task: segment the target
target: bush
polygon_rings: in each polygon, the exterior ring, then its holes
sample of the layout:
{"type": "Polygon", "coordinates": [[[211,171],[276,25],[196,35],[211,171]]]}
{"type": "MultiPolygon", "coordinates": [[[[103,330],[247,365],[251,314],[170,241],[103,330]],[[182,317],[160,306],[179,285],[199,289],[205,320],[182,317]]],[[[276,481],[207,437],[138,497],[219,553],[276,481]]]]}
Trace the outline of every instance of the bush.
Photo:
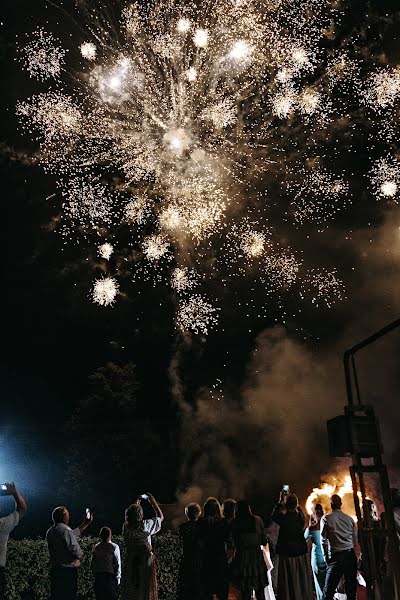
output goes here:
{"type": "MultiPolygon", "coordinates": [[[[48,600],[50,596],[49,565],[49,560],[46,541],[41,539],[27,539],[23,540],[10,540],[8,546],[7,566],[6,570],[7,584],[6,596],[7,600],[48,600]]],[[[158,572],[159,600],[174,600],[176,596],[176,588],[181,549],[179,538],[171,533],[166,533],[153,538],[153,548],[158,560],[158,572]]],[[[93,587],[93,578],[90,568],[90,560],[93,547],[98,540],[97,538],[83,537],[80,542],[84,555],[79,571],[78,600],[94,600],[93,587]]],[[[117,536],[113,540],[123,548],[122,538],[117,536]]]]}

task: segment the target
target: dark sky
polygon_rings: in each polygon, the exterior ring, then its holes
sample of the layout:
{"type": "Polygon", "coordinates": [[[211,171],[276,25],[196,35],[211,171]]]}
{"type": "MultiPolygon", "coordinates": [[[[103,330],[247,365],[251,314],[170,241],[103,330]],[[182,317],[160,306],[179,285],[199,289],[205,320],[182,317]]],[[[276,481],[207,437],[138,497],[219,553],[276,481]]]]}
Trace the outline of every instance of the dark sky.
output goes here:
{"type": "MultiPolygon", "coordinates": [[[[41,485],[50,486],[53,478],[62,476],[60,458],[66,440],[56,432],[88,392],[88,375],[110,360],[122,364],[131,361],[137,364],[140,410],[152,418],[157,428],[169,427],[174,405],[169,372],[171,362],[182,343],[173,326],[173,304],[166,291],[143,283],[141,292],[107,310],[93,304],[89,297],[91,274],[82,260],[81,249],[75,246],[65,246],[62,239],[48,226],[55,213],[54,204],[45,198],[54,192],[55,180],[36,166],[29,166],[15,157],[17,152],[32,152],[28,138],[18,131],[14,111],[16,102],[32,94],[36,85],[15,63],[15,37],[47,21],[60,33],[66,23],[65,17],[57,25],[58,13],[44,1],[17,0],[2,3],[0,50],[1,66],[1,139],[4,148],[0,159],[1,173],[2,219],[1,283],[3,303],[2,335],[0,449],[7,458],[0,465],[0,478],[22,478],[24,485],[33,476],[41,485]]],[[[348,291],[347,300],[330,311],[306,307],[298,319],[288,323],[288,337],[296,342],[298,351],[321,353],[321,362],[330,357],[326,380],[338,385],[334,379],[340,371],[341,351],[399,315],[398,284],[400,250],[393,246],[385,247],[393,238],[400,216],[395,207],[386,212],[368,200],[362,207],[357,198],[349,214],[328,235],[328,242],[313,248],[335,262],[344,275],[348,291]],[[350,222],[355,233],[351,244],[342,242],[350,222]]],[[[249,370],[259,334],[272,325],[270,321],[242,315],[227,292],[225,314],[219,330],[211,333],[207,340],[195,339],[180,352],[180,371],[188,404],[194,404],[200,389],[210,387],[219,379],[227,397],[239,402],[243,391],[248,389],[249,370]]],[[[375,48],[381,44],[383,53],[392,65],[400,59],[400,40],[394,37],[396,1],[373,3],[372,10],[377,17],[375,48]]],[[[386,345],[377,358],[381,380],[386,377],[385,364],[390,370],[390,383],[376,386],[376,396],[382,386],[390,397],[386,403],[382,421],[391,419],[400,389],[393,364],[393,345],[386,345]]],[[[352,19],[356,19],[365,3],[350,2],[352,19]]],[[[332,417],[344,403],[344,395],[341,400],[323,412],[332,417]]],[[[245,282],[237,290],[238,297],[246,297],[245,282]]],[[[394,431],[388,430],[388,439],[392,440],[394,431]]]]}

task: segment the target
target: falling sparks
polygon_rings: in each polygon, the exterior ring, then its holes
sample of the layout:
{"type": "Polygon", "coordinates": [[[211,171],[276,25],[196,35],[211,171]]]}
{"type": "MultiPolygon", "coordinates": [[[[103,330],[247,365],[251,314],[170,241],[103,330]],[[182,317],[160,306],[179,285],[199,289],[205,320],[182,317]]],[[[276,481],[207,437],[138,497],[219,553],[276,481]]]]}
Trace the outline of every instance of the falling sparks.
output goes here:
{"type": "Polygon", "coordinates": [[[179,305],[177,316],[177,327],[184,333],[191,333],[207,335],[210,327],[216,326],[218,319],[218,309],[200,295],[198,294],[194,294],[187,300],[182,300],[179,305]]]}
{"type": "Polygon", "coordinates": [[[55,79],[59,77],[64,62],[66,51],[59,45],[60,43],[51,33],[47,33],[44,29],[38,28],[32,34],[32,38],[24,45],[20,47],[20,52],[23,65],[31,77],[44,81],[51,79],[55,79]]]}
{"type": "Polygon", "coordinates": [[[338,278],[335,270],[331,271],[321,270],[311,270],[304,278],[302,286],[301,297],[310,297],[312,302],[316,307],[325,304],[329,309],[336,303],[344,299],[344,283],[338,278]]]}
{"type": "Polygon", "coordinates": [[[88,60],[92,61],[96,59],[97,54],[97,50],[96,45],[90,42],[85,42],[80,45],[80,50],[82,57],[88,60]]]}
{"type": "Polygon", "coordinates": [[[192,289],[197,285],[198,281],[198,275],[194,270],[187,267],[178,267],[173,270],[171,277],[171,286],[178,292],[185,292],[192,289]]]}
{"type": "Polygon", "coordinates": [[[114,251],[113,245],[109,243],[105,243],[100,246],[99,247],[98,252],[100,256],[101,257],[107,260],[109,260],[114,251]]]}
{"type": "MultiPolygon", "coordinates": [[[[178,0],[157,0],[148,11],[135,2],[124,5],[119,16],[111,17],[108,10],[81,11],[84,36],[74,42],[82,58],[77,64],[67,64],[68,55],[54,35],[39,27],[19,50],[22,63],[30,76],[54,84],[18,104],[16,113],[23,129],[38,143],[40,160],[44,168],[57,178],[61,214],[59,220],[65,239],[90,241],[102,259],[109,261],[111,256],[135,263],[134,283],[140,285],[140,277],[149,278],[171,290],[177,304],[176,325],[181,332],[204,335],[216,326],[223,295],[216,292],[216,281],[226,288],[244,276],[260,283],[269,295],[276,292],[277,320],[286,297],[311,303],[314,307],[330,308],[345,297],[344,286],[337,271],[327,265],[318,268],[303,257],[301,245],[308,238],[307,227],[321,232],[352,201],[351,170],[335,165],[339,133],[341,149],[354,150],[352,138],[360,111],[375,116],[381,140],[389,132],[396,139],[396,113],[400,92],[400,69],[362,66],[351,41],[341,41],[336,50],[323,44],[335,34],[335,20],[340,20],[341,9],[328,2],[268,2],[268,10],[256,1],[210,0],[207,6],[180,4],[178,0]]],[[[400,187],[400,168],[395,156],[385,156],[369,167],[372,190],[377,198],[397,202],[400,187]]],[[[118,290],[117,280],[110,276],[95,281],[92,301],[104,305],[114,303],[118,290]]],[[[101,267],[113,270],[114,261],[101,267]]]]}
{"type": "Polygon", "coordinates": [[[106,306],[113,305],[115,301],[115,298],[119,290],[119,285],[115,278],[111,277],[104,277],[103,279],[98,279],[94,282],[92,295],[93,299],[93,302],[98,304],[102,306],[106,306]]]}
{"type": "Polygon", "coordinates": [[[379,198],[397,201],[399,189],[400,189],[400,164],[393,156],[388,156],[388,157],[377,160],[374,165],[371,172],[371,180],[374,191],[379,198]]]}

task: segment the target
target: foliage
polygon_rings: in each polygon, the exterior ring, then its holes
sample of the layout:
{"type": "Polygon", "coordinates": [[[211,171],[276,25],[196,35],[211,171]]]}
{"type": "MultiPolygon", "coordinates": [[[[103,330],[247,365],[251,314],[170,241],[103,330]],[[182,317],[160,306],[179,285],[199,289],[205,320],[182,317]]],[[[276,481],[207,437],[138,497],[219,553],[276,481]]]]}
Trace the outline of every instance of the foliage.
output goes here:
{"type": "Polygon", "coordinates": [[[136,493],[148,490],[154,491],[154,481],[164,483],[167,471],[162,442],[152,423],[138,413],[136,401],[137,381],[135,366],[132,362],[122,366],[110,362],[99,368],[89,377],[90,385],[90,392],[87,398],[83,399],[68,425],[68,431],[71,441],[66,454],[66,466],[63,485],[59,492],[60,501],[74,511],[82,511],[82,503],[92,506],[100,520],[115,527],[120,526],[124,509],[134,498],[136,493]]]}
{"type": "MultiPolygon", "coordinates": [[[[48,600],[50,587],[49,580],[49,561],[46,541],[42,539],[10,540],[8,548],[7,569],[7,590],[6,594],[7,600],[48,600]]],[[[158,560],[159,600],[173,600],[176,596],[176,587],[181,550],[179,538],[171,533],[167,533],[153,537],[153,548],[158,560]]],[[[90,559],[93,547],[98,540],[91,537],[83,537],[80,542],[85,555],[79,570],[78,600],[94,600],[93,585],[93,578],[90,568],[90,559]]],[[[123,547],[121,537],[115,536],[114,541],[123,547]]]]}

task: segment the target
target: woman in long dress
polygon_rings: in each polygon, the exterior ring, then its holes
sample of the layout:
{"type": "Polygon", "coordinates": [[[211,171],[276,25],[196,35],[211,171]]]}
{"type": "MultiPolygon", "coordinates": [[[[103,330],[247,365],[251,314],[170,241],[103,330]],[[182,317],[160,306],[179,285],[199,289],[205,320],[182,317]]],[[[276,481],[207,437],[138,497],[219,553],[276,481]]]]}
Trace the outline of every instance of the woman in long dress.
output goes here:
{"type": "Polygon", "coordinates": [[[158,600],[157,577],[157,566],[156,559],[152,551],[151,536],[160,530],[163,517],[162,511],[151,494],[146,494],[146,498],[154,510],[155,516],[149,519],[143,520],[143,510],[140,504],[140,499],[126,509],[123,530],[123,534],[125,549],[125,560],[122,571],[121,594],[121,600],[158,600]]]}
{"type": "Polygon", "coordinates": [[[311,571],[306,542],[304,537],[305,517],[298,505],[297,495],[281,492],[280,501],[273,511],[272,519],[280,526],[277,545],[277,553],[279,557],[278,570],[277,595],[279,600],[311,600],[314,596],[311,571]]]}
{"type": "Polygon", "coordinates": [[[306,530],[304,534],[306,541],[312,541],[311,556],[311,566],[313,574],[315,591],[317,600],[322,600],[323,596],[323,591],[325,583],[326,571],[327,566],[324,558],[321,540],[320,523],[321,519],[324,514],[322,504],[316,503],[312,510],[309,527],[306,530]]]}
{"type": "Polygon", "coordinates": [[[251,600],[254,590],[257,600],[265,600],[264,588],[269,585],[267,568],[261,547],[267,545],[267,537],[263,522],[261,518],[252,514],[251,509],[247,501],[238,501],[236,508],[236,516],[231,525],[236,552],[232,565],[232,580],[240,590],[242,600],[251,600]]]}
{"type": "Polygon", "coordinates": [[[201,574],[201,596],[203,600],[212,600],[214,594],[219,600],[228,600],[229,586],[228,559],[228,551],[232,549],[233,543],[230,527],[226,520],[222,518],[221,511],[221,506],[219,502],[216,498],[210,497],[203,506],[203,516],[198,522],[198,532],[200,548],[201,574]]]}
{"type": "Polygon", "coordinates": [[[188,521],[179,525],[179,534],[182,545],[182,555],[179,567],[178,592],[178,600],[198,600],[200,597],[200,567],[201,569],[198,529],[198,520],[201,514],[201,507],[196,503],[190,503],[185,508],[185,513],[188,521]]]}

